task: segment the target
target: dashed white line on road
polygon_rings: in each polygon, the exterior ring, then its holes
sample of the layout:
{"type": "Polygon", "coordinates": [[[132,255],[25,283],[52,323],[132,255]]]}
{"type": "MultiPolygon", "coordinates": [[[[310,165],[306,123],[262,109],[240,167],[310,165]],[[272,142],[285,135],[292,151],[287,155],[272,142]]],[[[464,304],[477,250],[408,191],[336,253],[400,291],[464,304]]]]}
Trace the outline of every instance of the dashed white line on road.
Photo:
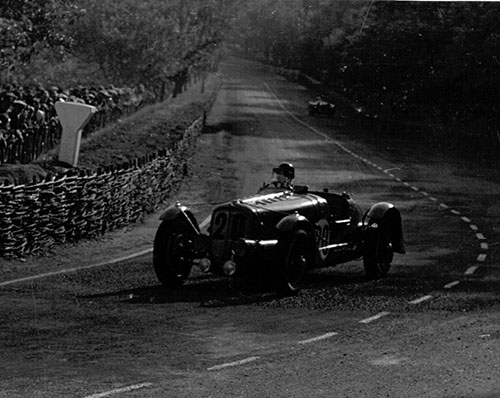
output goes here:
{"type": "MultiPolygon", "coordinates": [[[[433,202],[438,203],[440,208],[448,210],[453,214],[460,217],[462,221],[470,224],[472,222],[468,217],[462,216],[458,210],[452,209],[445,203],[439,203],[439,201],[436,197],[430,196],[428,192],[422,191],[416,186],[414,186],[400,178],[389,172],[395,168],[385,170],[368,159],[360,156],[337,142],[336,145],[347,153],[362,160],[367,164],[376,168],[382,171],[391,177],[396,181],[410,188],[416,192],[419,192],[433,202]]],[[[265,82],[265,85],[276,99],[281,107],[294,119],[309,129],[322,136],[328,139],[327,135],[304,122],[297,117],[286,108],[279,99],[271,88],[265,82]]],[[[471,267],[464,272],[467,275],[473,274],[478,267],[471,267]]],[[[482,253],[477,258],[477,262],[484,262],[486,259],[486,254],[482,253]]],[[[363,323],[367,323],[379,318],[379,315],[378,315],[359,322],[363,323]]],[[[483,234],[477,232],[476,238],[480,240],[486,240],[483,234]]],[[[478,227],[475,225],[470,225],[471,229],[478,232],[478,227]]],[[[489,246],[481,244],[481,250],[487,250],[489,246]]],[[[387,314],[383,313],[382,317],[387,314]]]]}
{"type": "Polygon", "coordinates": [[[257,356],[253,356],[251,357],[236,361],[213,366],[207,369],[209,371],[219,370],[224,368],[238,366],[255,361],[259,359],[259,357],[257,356]]]}
{"type": "Polygon", "coordinates": [[[470,267],[465,271],[465,275],[473,275],[475,272],[479,267],[477,266],[472,266],[470,267]]]}
{"type": "Polygon", "coordinates": [[[449,283],[444,286],[445,289],[450,289],[458,285],[459,283],[460,285],[460,281],[454,281],[449,283]]]}
{"type": "Polygon", "coordinates": [[[484,243],[484,242],[480,244],[480,248],[483,250],[488,250],[489,246],[488,247],[488,243],[484,243]]]}
{"type": "Polygon", "coordinates": [[[429,300],[433,298],[433,296],[431,295],[428,295],[421,297],[417,299],[410,301],[409,304],[413,304],[413,305],[421,303],[429,300]]]}
{"type": "Polygon", "coordinates": [[[474,231],[478,231],[478,227],[476,225],[472,224],[470,224],[470,229],[474,231]]]}
{"type": "Polygon", "coordinates": [[[359,323],[367,324],[379,319],[386,316],[390,314],[390,312],[382,312],[374,316],[359,321],[359,323]]]}
{"type": "Polygon", "coordinates": [[[101,393],[90,395],[83,398],[102,398],[121,393],[129,392],[144,388],[149,387],[153,385],[152,383],[141,383],[143,384],[138,384],[126,387],[116,389],[101,393]]]}
{"type": "Polygon", "coordinates": [[[335,332],[330,332],[323,335],[300,341],[299,340],[298,344],[307,344],[322,340],[327,339],[331,337],[336,336],[339,334],[335,332]]]}
{"type": "Polygon", "coordinates": [[[477,261],[480,262],[485,262],[487,257],[488,256],[484,253],[480,254],[479,254],[477,258],[477,261]]]}
{"type": "Polygon", "coordinates": [[[394,167],[384,170],[384,172],[389,172],[395,170],[401,170],[401,168],[397,167],[394,167]]]}

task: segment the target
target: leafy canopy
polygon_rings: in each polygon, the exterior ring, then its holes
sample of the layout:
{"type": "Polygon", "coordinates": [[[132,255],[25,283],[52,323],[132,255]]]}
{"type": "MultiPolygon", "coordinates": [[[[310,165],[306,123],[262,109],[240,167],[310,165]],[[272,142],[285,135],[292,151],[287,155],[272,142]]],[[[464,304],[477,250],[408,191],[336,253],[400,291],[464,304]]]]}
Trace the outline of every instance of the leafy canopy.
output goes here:
{"type": "Polygon", "coordinates": [[[30,61],[32,57],[48,47],[58,53],[62,53],[71,47],[73,40],[67,32],[67,27],[72,24],[80,12],[78,7],[68,0],[1,0],[0,5],[0,69],[12,69],[18,63],[24,64],[30,61]]]}

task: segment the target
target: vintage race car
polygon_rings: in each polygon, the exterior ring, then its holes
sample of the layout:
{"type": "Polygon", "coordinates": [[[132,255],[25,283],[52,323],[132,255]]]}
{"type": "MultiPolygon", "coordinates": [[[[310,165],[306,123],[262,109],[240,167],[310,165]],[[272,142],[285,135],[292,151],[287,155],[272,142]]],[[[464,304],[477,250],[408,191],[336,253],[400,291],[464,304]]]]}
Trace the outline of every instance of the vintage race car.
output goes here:
{"type": "Polygon", "coordinates": [[[333,104],[319,97],[314,100],[308,102],[308,111],[310,115],[321,115],[334,116],[335,114],[336,108],[335,104],[333,104]]]}
{"type": "Polygon", "coordinates": [[[385,276],[389,271],[394,253],[404,253],[403,230],[400,212],[390,203],[382,202],[374,204],[366,212],[346,193],[338,194],[327,191],[310,192],[306,186],[299,189],[264,189],[254,196],[234,200],[214,208],[207,233],[202,233],[196,220],[189,208],[178,202],[165,210],[155,237],[153,253],[154,270],[160,282],[167,287],[180,286],[186,281],[194,264],[203,271],[231,277],[259,277],[272,283],[275,290],[282,294],[292,294],[301,289],[306,271],[319,267],[325,267],[362,258],[366,275],[371,279],[385,276]]]}

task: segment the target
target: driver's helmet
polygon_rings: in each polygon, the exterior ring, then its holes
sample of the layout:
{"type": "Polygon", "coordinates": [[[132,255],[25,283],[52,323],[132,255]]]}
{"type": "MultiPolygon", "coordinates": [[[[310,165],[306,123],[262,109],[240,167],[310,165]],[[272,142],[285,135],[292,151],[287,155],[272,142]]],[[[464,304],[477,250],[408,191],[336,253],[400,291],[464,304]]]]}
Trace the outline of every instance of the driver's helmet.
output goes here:
{"type": "Polygon", "coordinates": [[[293,164],[289,163],[281,163],[279,166],[273,169],[273,176],[272,181],[279,184],[283,186],[290,186],[292,181],[295,176],[293,164]]]}
{"type": "Polygon", "coordinates": [[[278,166],[279,167],[273,170],[277,170],[277,169],[287,178],[291,180],[292,179],[295,177],[294,166],[290,163],[282,163],[278,166]]]}

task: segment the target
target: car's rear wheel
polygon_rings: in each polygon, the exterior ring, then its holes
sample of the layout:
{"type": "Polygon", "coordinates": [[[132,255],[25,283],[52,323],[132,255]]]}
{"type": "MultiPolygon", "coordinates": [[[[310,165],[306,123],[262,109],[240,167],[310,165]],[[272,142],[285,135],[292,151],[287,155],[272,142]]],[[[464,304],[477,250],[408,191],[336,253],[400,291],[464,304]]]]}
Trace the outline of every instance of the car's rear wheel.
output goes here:
{"type": "Polygon", "coordinates": [[[390,269],[393,258],[393,251],[392,244],[384,239],[378,234],[374,234],[375,236],[370,237],[365,243],[363,257],[363,261],[366,277],[371,280],[386,276],[390,269]]]}
{"type": "Polygon", "coordinates": [[[312,258],[311,242],[307,233],[303,230],[298,230],[289,235],[279,240],[277,249],[278,257],[278,267],[276,279],[277,293],[284,295],[289,295],[297,293],[303,287],[304,279],[306,273],[311,264],[312,258]]]}
{"type": "Polygon", "coordinates": [[[192,241],[194,234],[186,222],[178,221],[163,221],[160,225],[155,236],[153,251],[153,263],[155,272],[158,279],[164,286],[171,287],[177,287],[182,285],[187,279],[190,273],[192,266],[192,241]]]}

